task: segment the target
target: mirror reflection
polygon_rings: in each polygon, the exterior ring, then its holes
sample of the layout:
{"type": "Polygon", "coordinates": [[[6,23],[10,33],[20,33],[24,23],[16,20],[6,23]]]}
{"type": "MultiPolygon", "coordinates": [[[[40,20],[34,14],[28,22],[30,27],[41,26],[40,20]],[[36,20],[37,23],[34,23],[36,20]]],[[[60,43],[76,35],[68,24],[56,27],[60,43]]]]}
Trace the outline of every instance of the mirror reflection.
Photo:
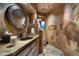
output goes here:
{"type": "Polygon", "coordinates": [[[10,6],[8,9],[8,18],[16,28],[21,29],[25,27],[26,25],[26,19],[23,12],[20,7],[13,5],[15,6],[10,6]]]}

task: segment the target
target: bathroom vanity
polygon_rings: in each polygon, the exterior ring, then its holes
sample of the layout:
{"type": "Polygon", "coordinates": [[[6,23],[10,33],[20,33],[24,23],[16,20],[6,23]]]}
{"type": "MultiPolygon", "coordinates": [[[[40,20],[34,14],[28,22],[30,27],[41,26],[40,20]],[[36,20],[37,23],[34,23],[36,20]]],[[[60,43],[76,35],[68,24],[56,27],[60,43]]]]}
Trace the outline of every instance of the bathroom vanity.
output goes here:
{"type": "Polygon", "coordinates": [[[35,56],[39,55],[39,52],[41,51],[39,51],[41,47],[39,45],[40,41],[39,43],[39,35],[34,36],[32,39],[27,39],[22,41],[22,40],[17,39],[16,45],[12,47],[6,47],[10,45],[10,43],[8,44],[1,44],[0,47],[0,56],[35,56]]]}

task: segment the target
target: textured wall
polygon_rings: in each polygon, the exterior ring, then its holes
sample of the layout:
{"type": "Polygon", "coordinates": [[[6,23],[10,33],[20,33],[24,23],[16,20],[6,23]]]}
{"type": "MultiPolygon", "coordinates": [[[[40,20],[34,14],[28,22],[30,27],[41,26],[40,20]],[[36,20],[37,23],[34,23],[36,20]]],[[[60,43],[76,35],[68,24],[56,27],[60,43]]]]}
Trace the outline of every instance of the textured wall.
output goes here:
{"type": "Polygon", "coordinates": [[[74,22],[73,23],[72,16],[72,4],[66,4],[65,7],[63,16],[62,21],[63,19],[62,30],[59,24],[61,23],[57,20],[60,20],[62,18],[59,16],[52,15],[48,17],[47,26],[47,35],[48,43],[51,45],[56,47],[60,49],[64,52],[65,55],[79,55],[78,51],[79,49],[77,49],[78,47],[78,42],[79,44],[78,40],[79,34],[78,35],[79,31],[78,28],[74,22]]]}
{"type": "Polygon", "coordinates": [[[0,6],[0,28],[6,28],[6,26],[4,22],[4,16],[3,12],[4,4],[1,3],[0,6]]]}

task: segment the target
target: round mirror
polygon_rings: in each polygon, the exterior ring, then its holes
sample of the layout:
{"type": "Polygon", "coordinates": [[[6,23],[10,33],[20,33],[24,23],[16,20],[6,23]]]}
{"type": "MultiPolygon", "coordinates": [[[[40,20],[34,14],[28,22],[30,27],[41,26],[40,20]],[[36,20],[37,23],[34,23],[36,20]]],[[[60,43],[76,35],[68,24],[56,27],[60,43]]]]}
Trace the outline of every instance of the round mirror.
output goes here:
{"type": "Polygon", "coordinates": [[[5,18],[6,25],[9,25],[8,27],[11,31],[15,31],[13,32],[17,31],[18,33],[23,31],[23,29],[25,29],[28,25],[29,21],[28,23],[28,17],[26,16],[25,15],[22,9],[17,5],[12,5],[8,7],[5,13],[5,16],[6,20],[5,18]],[[7,23],[8,23],[9,24],[7,24],[7,23]],[[10,27],[11,27],[11,28],[10,29],[10,27]],[[13,30],[11,30],[11,29],[12,29],[13,30]]]}
{"type": "Polygon", "coordinates": [[[27,22],[23,12],[20,7],[16,6],[10,6],[8,9],[8,18],[16,28],[20,29],[24,28],[27,24],[25,23],[27,22]]]}

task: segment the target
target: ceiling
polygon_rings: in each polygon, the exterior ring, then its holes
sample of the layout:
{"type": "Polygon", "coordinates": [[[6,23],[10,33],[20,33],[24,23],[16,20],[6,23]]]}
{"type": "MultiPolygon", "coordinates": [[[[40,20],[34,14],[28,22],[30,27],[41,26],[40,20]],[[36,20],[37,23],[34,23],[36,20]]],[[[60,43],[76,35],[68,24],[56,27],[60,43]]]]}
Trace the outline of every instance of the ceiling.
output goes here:
{"type": "Polygon", "coordinates": [[[34,14],[36,11],[38,15],[47,15],[52,14],[56,15],[63,14],[64,5],[66,4],[61,3],[63,4],[59,3],[55,4],[57,3],[30,3],[32,4],[28,3],[20,3],[17,5],[19,5],[23,8],[24,8],[27,13],[34,14]]]}

